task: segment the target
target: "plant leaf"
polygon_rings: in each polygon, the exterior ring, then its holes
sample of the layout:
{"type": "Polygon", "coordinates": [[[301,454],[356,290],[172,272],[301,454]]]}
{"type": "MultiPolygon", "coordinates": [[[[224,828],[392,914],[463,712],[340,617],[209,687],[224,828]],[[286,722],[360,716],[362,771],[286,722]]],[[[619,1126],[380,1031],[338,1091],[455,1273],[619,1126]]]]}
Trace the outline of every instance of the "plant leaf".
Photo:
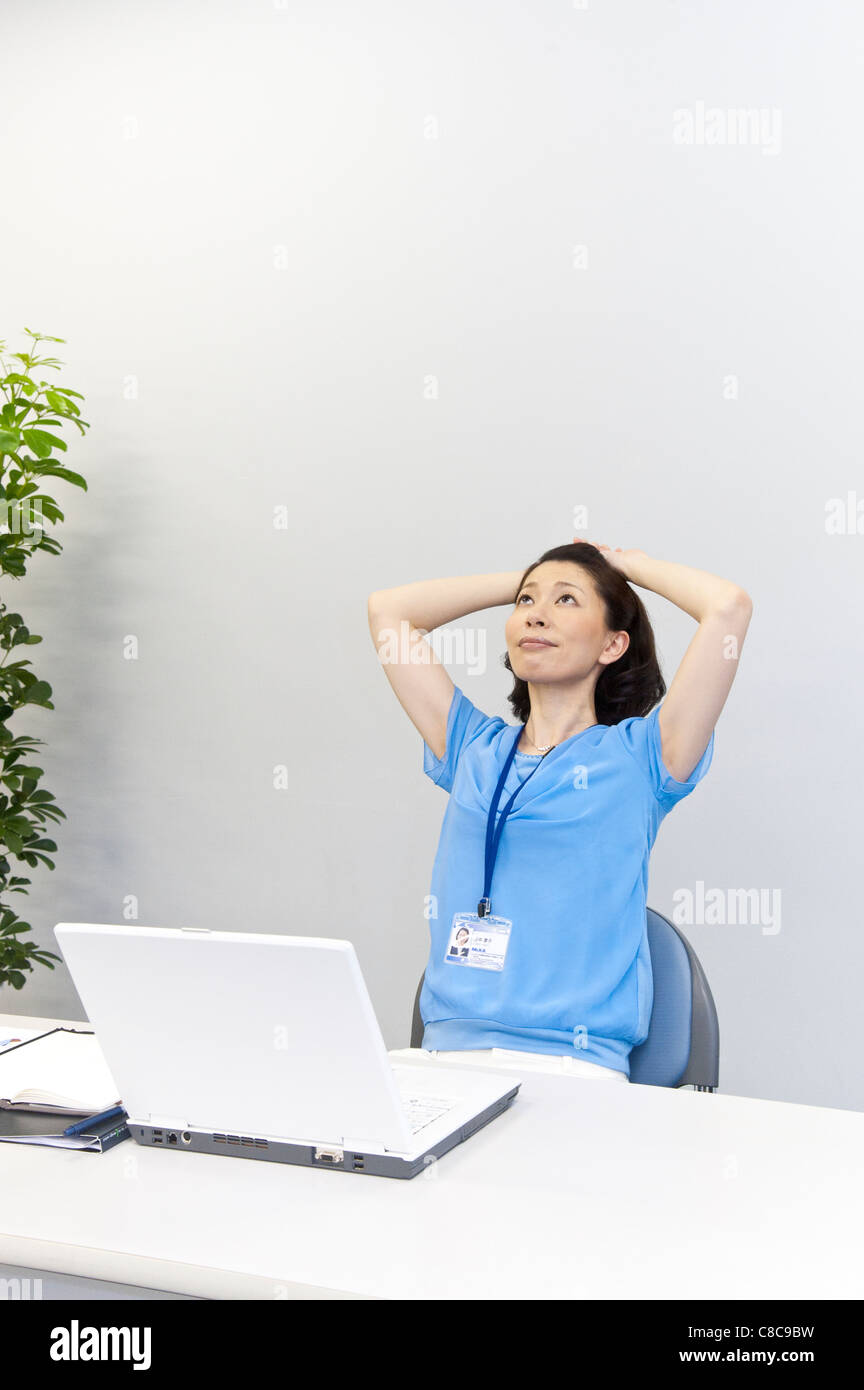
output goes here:
{"type": "Polygon", "coordinates": [[[65,452],[68,447],[67,443],[59,437],[41,429],[29,429],[25,428],[21,432],[23,438],[27,445],[40,459],[50,457],[53,447],[65,452]]]}
{"type": "MultiPolygon", "coordinates": [[[[52,689],[49,683],[38,679],[22,693],[21,704],[34,703],[32,704],[46,705],[52,693],[52,689]]],[[[26,676],[31,673],[21,673],[26,676]]]]}
{"type": "Polygon", "coordinates": [[[87,483],[81,475],[60,465],[43,466],[35,465],[32,471],[40,476],[54,476],[87,490],[87,483]]]}

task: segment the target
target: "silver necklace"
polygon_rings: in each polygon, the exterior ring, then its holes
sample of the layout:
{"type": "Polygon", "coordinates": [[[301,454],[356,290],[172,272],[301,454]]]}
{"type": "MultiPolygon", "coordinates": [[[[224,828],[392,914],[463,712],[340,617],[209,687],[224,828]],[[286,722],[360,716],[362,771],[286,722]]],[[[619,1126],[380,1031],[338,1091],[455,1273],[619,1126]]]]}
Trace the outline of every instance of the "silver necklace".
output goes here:
{"type": "MultiPolygon", "coordinates": [[[[532,747],[533,746],[540,752],[544,754],[551,750],[558,745],[554,744],[544,746],[540,746],[533,742],[529,736],[528,740],[532,747]]],[[[526,731],[526,738],[527,734],[527,728],[526,731]]]]}

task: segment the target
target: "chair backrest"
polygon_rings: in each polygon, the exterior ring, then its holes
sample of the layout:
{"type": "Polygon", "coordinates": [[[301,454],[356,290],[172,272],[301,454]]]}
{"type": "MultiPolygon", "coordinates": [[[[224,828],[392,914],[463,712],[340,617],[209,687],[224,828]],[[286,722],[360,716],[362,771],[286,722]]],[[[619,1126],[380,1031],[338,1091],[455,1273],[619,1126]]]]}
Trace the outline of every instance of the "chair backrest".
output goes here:
{"type": "MultiPolygon", "coordinates": [[[[661,914],[648,907],[647,929],[654,990],[652,1013],[646,1040],[630,1052],[630,1083],[674,1087],[693,1085],[696,1089],[713,1091],[718,1086],[719,1066],[719,1026],[713,998],[702,967],[690,944],[679,930],[661,914]]],[[[425,972],[415,994],[410,1047],[421,1047],[424,1030],[419,1004],[425,972]]]]}
{"type": "Polygon", "coordinates": [[[693,948],[680,931],[664,915],[647,908],[647,930],[654,988],[654,1000],[647,1039],[629,1053],[631,1083],[677,1087],[692,1084],[698,1089],[714,1090],[718,1086],[719,1066],[719,1028],[715,1004],[705,974],[693,948]]]}

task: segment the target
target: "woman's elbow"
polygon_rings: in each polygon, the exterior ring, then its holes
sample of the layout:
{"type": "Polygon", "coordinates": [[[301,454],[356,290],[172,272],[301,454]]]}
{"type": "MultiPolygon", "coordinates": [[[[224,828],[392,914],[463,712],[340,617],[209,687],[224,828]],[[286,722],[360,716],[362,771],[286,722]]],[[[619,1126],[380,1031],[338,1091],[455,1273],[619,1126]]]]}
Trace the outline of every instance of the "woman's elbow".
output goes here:
{"type": "Polygon", "coordinates": [[[748,592],[739,586],[733,586],[723,604],[724,611],[752,613],[753,607],[753,601],[748,592]]]}

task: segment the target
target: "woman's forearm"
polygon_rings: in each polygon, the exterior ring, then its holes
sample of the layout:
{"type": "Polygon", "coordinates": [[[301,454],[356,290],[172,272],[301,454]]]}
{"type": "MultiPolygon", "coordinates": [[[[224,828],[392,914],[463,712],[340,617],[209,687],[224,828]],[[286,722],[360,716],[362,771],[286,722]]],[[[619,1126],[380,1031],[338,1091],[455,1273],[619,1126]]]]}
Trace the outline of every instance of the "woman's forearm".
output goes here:
{"type": "Polygon", "coordinates": [[[429,632],[451,621],[484,609],[513,603],[524,571],[518,571],[444,578],[412,582],[403,586],[376,591],[368,597],[369,611],[392,621],[406,620],[413,626],[429,632]]]}
{"type": "Polygon", "coordinates": [[[666,598],[698,621],[710,614],[743,604],[749,604],[749,598],[741,587],[734,582],[704,571],[673,562],[661,560],[641,552],[627,559],[626,578],[636,584],[666,598]]]}

